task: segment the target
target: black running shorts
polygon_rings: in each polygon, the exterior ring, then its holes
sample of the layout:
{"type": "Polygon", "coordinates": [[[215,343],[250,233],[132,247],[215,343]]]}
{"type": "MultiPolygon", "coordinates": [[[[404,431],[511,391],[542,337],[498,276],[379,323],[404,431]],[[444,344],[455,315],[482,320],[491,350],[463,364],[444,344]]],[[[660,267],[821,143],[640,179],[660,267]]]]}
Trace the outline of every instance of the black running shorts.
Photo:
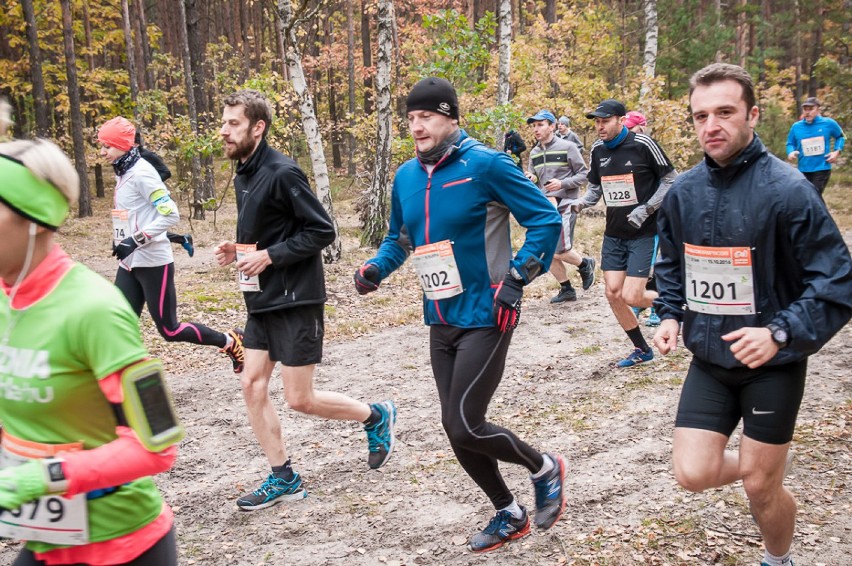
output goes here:
{"type": "Polygon", "coordinates": [[[601,254],[602,258],[601,265],[602,271],[626,271],[627,276],[634,277],[649,278],[651,271],[651,266],[656,246],[656,236],[651,236],[634,239],[626,239],[604,236],[601,254]]]}
{"type": "Polygon", "coordinates": [[[763,443],[781,445],[791,441],[805,386],[807,362],[803,361],[779,366],[766,366],[754,369],[744,368],[727,369],[693,358],[682,389],[675,425],[677,427],[704,429],[730,436],[742,418],[744,436],[763,443]]]}
{"type": "Polygon", "coordinates": [[[321,363],[324,332],[324,304],[299,306],[285,309],[253,314],[249,313],[245,329],[243,342],[244,348],[267,351],[271,359],[291,368],[321,363]]]}

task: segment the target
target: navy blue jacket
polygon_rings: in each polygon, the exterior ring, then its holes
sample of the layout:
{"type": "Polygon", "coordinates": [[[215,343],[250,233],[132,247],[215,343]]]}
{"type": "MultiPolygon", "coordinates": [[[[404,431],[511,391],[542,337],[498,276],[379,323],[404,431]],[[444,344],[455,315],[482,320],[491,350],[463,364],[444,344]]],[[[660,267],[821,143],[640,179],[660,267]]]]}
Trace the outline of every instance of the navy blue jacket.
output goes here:
{"type": "Polygon", "coordinates": [[[515,165],[508,155],[489,148],[462,132],[460,142],[429,172],[417,158],[409,160],[397,170],[392,188],[390,226],[376,256],[367,261],[378,266],[382,279],[401,266],[416,246],[451,240],[463,288],[463,293],[446,299],[430,300],[424,296],[424,316],[426,325],[441,324],[467,328],[494,326],[493,307],[494,291],[512,265],[522,274],[531,260],[544,274],[549,268],[561,229],[561,218],[555,208],[515,165]],[[509,218],[510,213],[526,230],[524,243],[513,259],[509,218]]]}
{"type": "Polygon", "coordinates": [[[743,367],[720,336],[743,327],[760,327],[772,322],[787,330],[791,341],[766,365],[779,365],[801,360],[817,351],[852,318],[852,262],[848,248],[821,198],[800,172],[770,154],[756,135],[754,139],[728,167],[720,168],[708,157],[695,167],[677,178],[658,212],[660,258],[655,268],[659,296],[654,304],[662,318],[683,321],[683,343],[697,358],[727,368],[743,367]],[[707,315],[685,309],[684,243],[715,247],[750,247],[752,254],[756,315],[707,315]]]}

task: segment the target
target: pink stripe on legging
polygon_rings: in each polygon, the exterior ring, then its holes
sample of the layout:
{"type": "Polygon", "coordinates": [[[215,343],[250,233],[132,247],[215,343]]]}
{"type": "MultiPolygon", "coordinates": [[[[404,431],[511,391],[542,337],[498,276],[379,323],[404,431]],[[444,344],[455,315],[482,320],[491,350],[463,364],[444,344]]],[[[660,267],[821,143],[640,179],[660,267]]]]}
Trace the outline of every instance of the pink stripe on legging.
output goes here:
{"type": "MultiPolygon", "coordinates": [[[[161,323],[163,320],[164,303],[168,279],[168,265],[164,265],[164,269],[159,302],[159,312],[161,323]]],[[[181,332],[186,328],[190,328],[195,331],[199,342],[200,343],[202,339],[200,331],[194,325],[187,323],[179,323],[177,327],[174,331],[169,331],[163,324],[162,331],[169,336],[175,336],[181,332]]]]}

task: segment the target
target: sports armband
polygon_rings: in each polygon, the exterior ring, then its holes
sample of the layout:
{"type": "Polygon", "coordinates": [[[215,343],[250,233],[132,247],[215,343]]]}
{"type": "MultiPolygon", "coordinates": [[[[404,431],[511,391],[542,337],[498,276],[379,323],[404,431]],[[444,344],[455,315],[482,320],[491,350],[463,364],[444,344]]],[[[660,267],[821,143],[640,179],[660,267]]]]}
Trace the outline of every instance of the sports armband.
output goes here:
{"type": "Polygon", "coordinates": [[[128,366],[121,374],[121,384],[123,395],[123,401],[120,406],[126,424],[134,431],[144,447],[152,452],[159,452],[178,442],[184,438],[185,430],[178,420],[171,395],[164,381],[164,372],[162,362],[157,359],[151,359],[128,366]]]}

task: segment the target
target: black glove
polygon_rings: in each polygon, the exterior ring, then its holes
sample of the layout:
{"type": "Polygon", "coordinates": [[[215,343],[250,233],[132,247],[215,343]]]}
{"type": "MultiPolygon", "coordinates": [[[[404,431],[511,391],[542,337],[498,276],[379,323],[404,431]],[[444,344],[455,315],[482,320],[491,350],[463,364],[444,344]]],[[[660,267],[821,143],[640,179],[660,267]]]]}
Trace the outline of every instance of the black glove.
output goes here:
{"type": "Polygon", "coordinates": [[[365,264],[355,272],[354,277],[355,286],[358,294],[365,295],[378,289],[381,279],[379,269],[373,264],[365,264]]]}
{"type": "Polygon", "coordinates": [[[493,310],[497,328],[501,332],[507,332],[514,329],[517,325],[519,321],[521,312],[521,305],[523,293],[523,281],[515,278],[514,276],[508,273],[498,287],[495,294],[493,310]]]}
{"type": "Polygon", "coordinates": [[[114,245],[112,255],[116,257],[120,260],[123,260],[129,256],[138,246],[138,244],[132,236],[126,238],[116,245],[114,245]]]}

